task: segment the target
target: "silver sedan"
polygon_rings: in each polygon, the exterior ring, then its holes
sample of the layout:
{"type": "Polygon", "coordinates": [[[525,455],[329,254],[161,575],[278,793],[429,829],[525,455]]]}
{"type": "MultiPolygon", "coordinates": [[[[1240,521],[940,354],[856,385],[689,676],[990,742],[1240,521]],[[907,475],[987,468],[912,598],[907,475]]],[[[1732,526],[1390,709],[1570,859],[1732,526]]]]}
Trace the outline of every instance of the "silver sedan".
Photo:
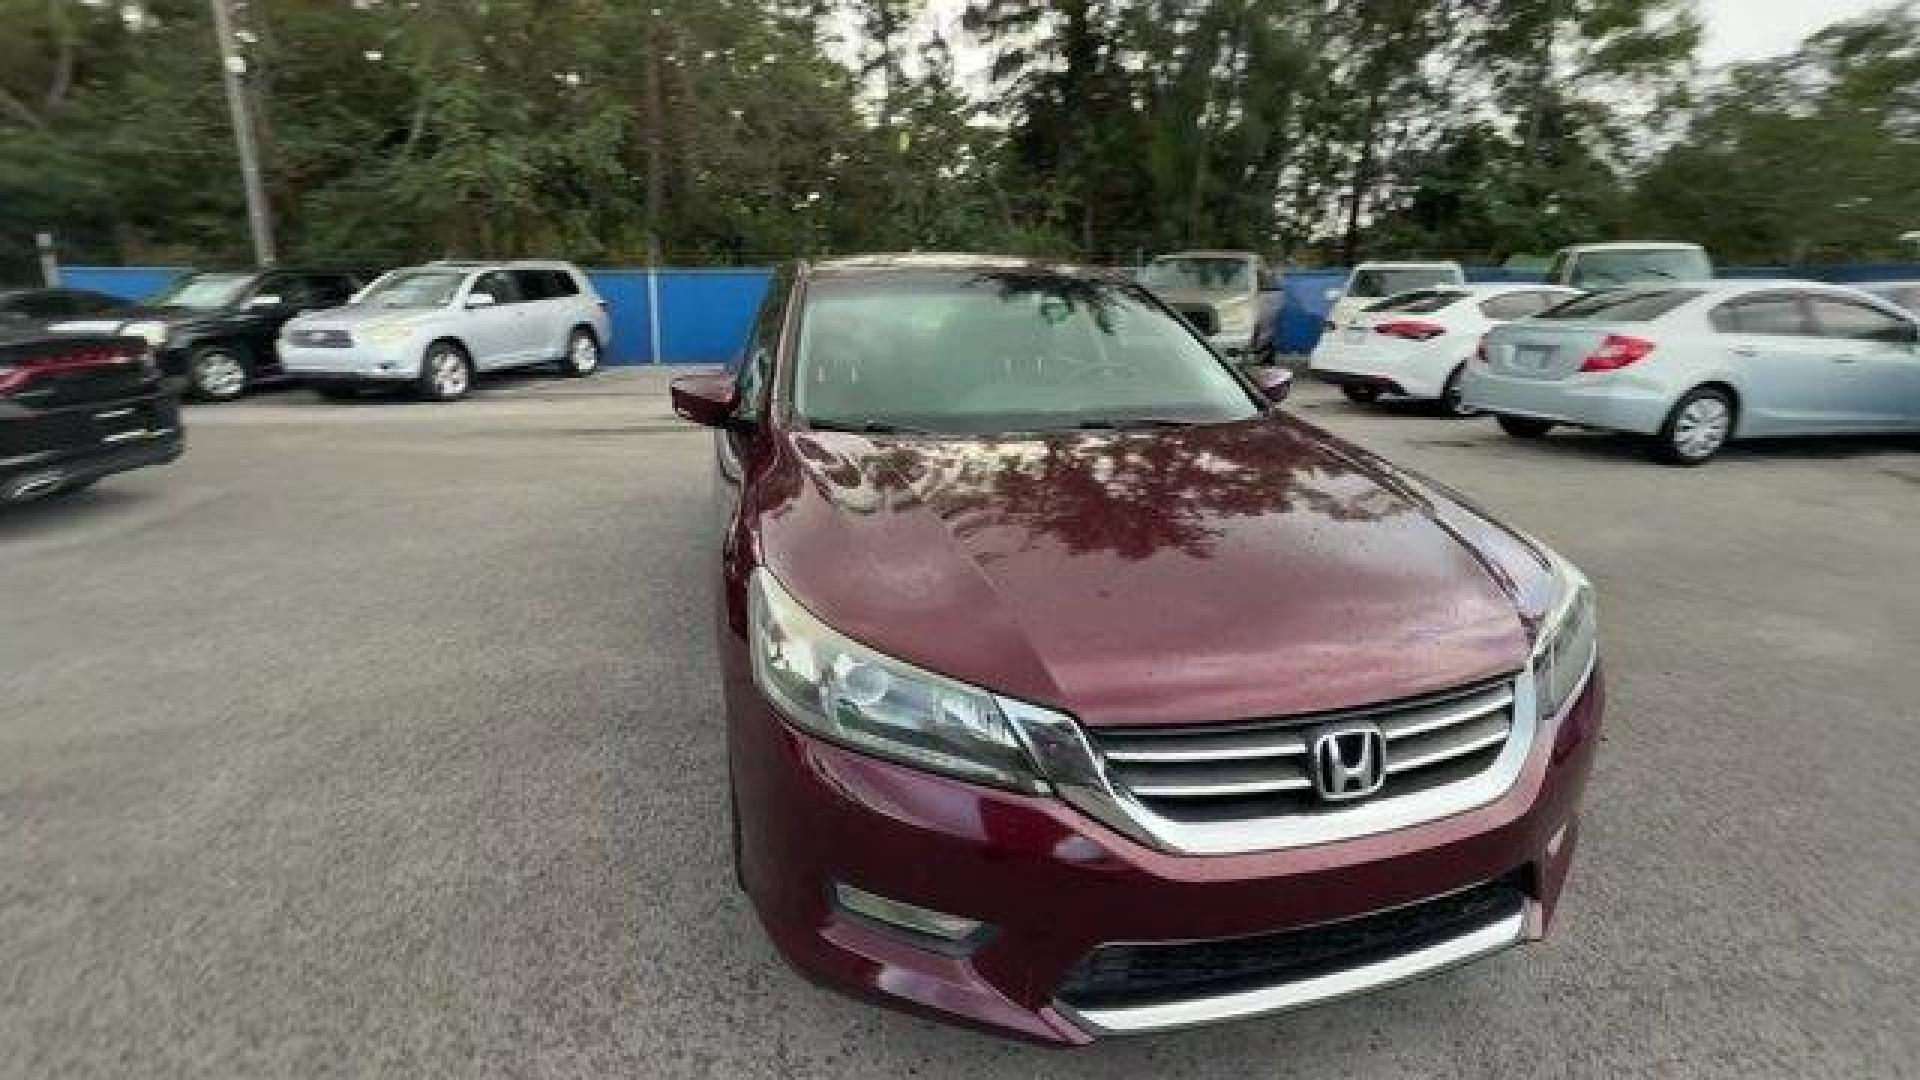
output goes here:
{"type": "Polygon", "coordinates": [[[1538,439],[1560,424],[1649,435],[1662,460],[1687,466],[1703,464],[1732,439],[1920,430],[1920,326],[1911,314],[1858,290],[1809,282],[1719,281],[1632,288],[1591,294],[1534,317],[1492,329],[1462,382],[1464,404],[1494,415],[1515,438],[1538,439]]]}

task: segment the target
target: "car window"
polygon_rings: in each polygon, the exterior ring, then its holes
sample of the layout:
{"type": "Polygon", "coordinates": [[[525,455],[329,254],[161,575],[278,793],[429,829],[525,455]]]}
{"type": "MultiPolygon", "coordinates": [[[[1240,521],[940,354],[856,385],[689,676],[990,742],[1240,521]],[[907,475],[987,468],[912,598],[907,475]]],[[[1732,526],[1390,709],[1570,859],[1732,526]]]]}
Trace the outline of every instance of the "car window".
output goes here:
{"type": "Polygon", "coordinates": [[[1920,313],[1920,284],[1872,287],[1868,290],[1883,299],[1911,312],[1920,313]]]}
{"type": "Polygon", "coordinates": [[[122,298],[100,293],[81,290],[67,292],[76,315],[90,315],[110,311],[126,305],[122,298]]]}
{"type": "Polygon", "coordinates": [[[424,269],[400,271],[383,278],[369,289],[359,300],[358,305],[387,308],[427,308],[444,306],[453,299],[464,277],[463,273],[451,270],[424,269]]]}
{"type": "Polygon", "coordinates": [[[1451,267],[1429,267],[1383,268],[1362,269],[1355,273],[1348,294],[1354,298],[1387,297],[1413,290],[1454,282],[1458,279],[1451,267]]]}
{"type": "Polygon", "coordinates": [[[345,305],[349,300],[354,289],[353,281],[344,275],[308,275],[303,282],[309,302],[301,306],[316,308],[331,308],[345,305]]]}
{"type": "Polygon", "coordinates": [[[519,302],[524,298],[512,275],[505,271],[492,271],[481,275],[473,284],[469,295],[487,295],[492,296],[496,304],[506,305],[519,302]]]}
{"type": "Polygon", "coordinates": [[[1798,293],[1773,293],[1751,295],[1730,300],[1716,308],[1711,318],[1715,326],[1720,332],[1771,336],[1806,336],[1812,332],[1807,320],[1804,298],[1798,293]]]}
{"type": "Polygon", "coordinates": [[[544,300],[556,295],[551,271],[539,269],[522,269],[509,272],[522,299],[529,301],[544,300]]]}
{"type": "Polygon", "coordinates": [[[252,279],[249,275],[230,273],[204,273],[185,276],[156,295],[150,302],[155,306],[211,310],[230,306],[238,301],[252,279]]]}
{"type": "Polygon", "coordinates": [[[1131,289],[1116,283],[1034,272],[981,270],[816,278],[809,283],[795,356],[793,390],[795,410],[811,424],[859,427],[875,424],[943,432],[996,433],[1133,425],[1148,422],[1224,423],[1258,415],[1259,408],[1237,377],[1178,318],[1131,289]]]}
{"type": "Polygon", "coordinates": [[[1659,318],[1701,295],[1699,290],[1620,290],[1581,296],[1541,311],[1534,317],[1553,320],[1601,320],[1611,322],[1644,322],[1659,318]]]}
{"type": "Polygon", "coordinates": [[[14,309],[31,319],[59,319],[69,317],[77,313],[69,297],[62,292],[49,291],[28,293],[20,296],[14,309]]]}
{"type": "Polygon", "coordinates": [[[1247,259],[1228,257],[1163,257],[1156,259],[1141,271],[1139,281],[1151,289],[1182,291],[1223,291],[1248,289],[1253,284],[1252,265],[1247,259]]]}
{"type": "Polygon", "coordinates": [[[580,290],[579,285],[572,272],[557,269],[544,271],[549,280],[548,296],[563,297],[579,295],[580,290]]]}
{"type": "Polygon", "coordinates": [[[1451,290],[1422,289],[1399,294],[1365,307],[1364,312],[1371,313],[1401,312],[1419,314],[1433,313],[1445,309],[1464,298],[1469,294],[1451,290]]]}
{"type": "Polygon", "coordinates": [[[790,271],[783,269],[773,276],[755,319],[747,342],[734,368],[739,393],[735,416],[743,418],[756,418],[761,415],[771,382],[787,310],[792,277],[790,271]]]}
{"type": "Polygon", "coordinates": [[[1712,277],[1712,264],[1703,251],[1695,249],[1613,249],[1588,251],[1579,254],[1574,263],[1571,280],[1565,283],[1579,289],[1605,289],[1645,282],[1706,280],[1712,277]]]}
{"type": "Polygon", "coordinates": [[[1524,291],[1501,294],[1490,298],[1480,305],[1482,311],[1488,318],[1501,321],[1508,321],[1531,317],[1562,298],[1556,294],[1533,291],[1524,291]]]}
{"type": "Polygon", "coordinates": [[[1813,313],[1820,337],[1889,343],[1903,343],[1915,341],[1915,323],[1861,303],[1837,297],[1816,296],[1812,300],[1813,313]]]}

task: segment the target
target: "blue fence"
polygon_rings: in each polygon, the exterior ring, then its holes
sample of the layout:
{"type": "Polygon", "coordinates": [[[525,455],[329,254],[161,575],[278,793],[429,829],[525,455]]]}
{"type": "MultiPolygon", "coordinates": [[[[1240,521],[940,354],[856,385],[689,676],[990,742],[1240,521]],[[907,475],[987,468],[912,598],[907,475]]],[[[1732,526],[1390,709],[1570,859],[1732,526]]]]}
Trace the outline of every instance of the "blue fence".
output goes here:
{"type": "MultiPolygon", "coordinates": [[[[587,271],[597,290],[608,301],[613,328],[608,357],[615,364],[723,362],[739,352],[770,275],[762,268],[671,268],[658,271],[652,287],[658,291],[658,353],[655,357],[649,270],[611,267],[587,271]]],[[[1315,346],[1330,305],[1349,275],[1346,269],[1287,270],[1283,277],[1281,301],[1274,315],[1276,339],[1283,353],[1305,354],[1315,346]]],[[[64,268],[63,279],[69,285],[137,299],[152,295],[188,269],[181,267],[79,267],[64,268]]],[[[1810,278],[1838,283],[1920,279],[1920,265],[1841,265],[1809,268],[1769,267],[1721,267],[1720,276],[1735,278],[1810,278]]],[[[1468,268],[1467,277],[1474,282],[1521,282],[1541,280],[1541,274],[1497,268],[1468,268]]]]}

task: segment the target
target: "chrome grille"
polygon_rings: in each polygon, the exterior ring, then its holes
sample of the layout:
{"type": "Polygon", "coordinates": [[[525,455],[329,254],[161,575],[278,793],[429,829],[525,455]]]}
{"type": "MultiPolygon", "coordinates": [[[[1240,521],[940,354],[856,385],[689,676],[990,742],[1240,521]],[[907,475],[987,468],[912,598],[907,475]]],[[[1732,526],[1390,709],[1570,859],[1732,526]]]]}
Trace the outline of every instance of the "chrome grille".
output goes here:
{"type": "Polygon", "coordinates": [[[1233,725],[1090,732],[1111,784],[1162,817],[1177,821],[1216,822],[1319,813],[1332,807],[1315,792],[1311,751],[1314,732],[1326,724],[1366,721],[1378,726],[1386,742],[1385,784],[1369,801],[1378,802],[1459,781],[1490,768],[1513,731],[1515,692],[1511,679],[1440,695],[1375,708],[1233,725]]]}
{"type": "Polygon", "coordinates": [[[352,343],[350,334],[346,330],[329,328],[301,328],[291,335],[296,344],[309,347],[323,347],[342,348],[351,347],[352,343]]]}

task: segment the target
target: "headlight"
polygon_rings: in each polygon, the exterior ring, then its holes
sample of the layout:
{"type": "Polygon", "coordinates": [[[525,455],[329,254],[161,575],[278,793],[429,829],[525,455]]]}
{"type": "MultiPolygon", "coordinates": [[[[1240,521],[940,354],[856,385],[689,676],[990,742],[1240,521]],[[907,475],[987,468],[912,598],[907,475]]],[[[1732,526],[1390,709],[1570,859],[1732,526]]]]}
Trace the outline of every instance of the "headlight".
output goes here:
{"type": "Polygon", "coordinates": [[[1560,714],[1580,685],[1593,662],[1597,648],[1597,616],[1592,586],[1578,569],[1545,546],[1536,544],[1551,565],[1555,587],[1555,600],[1537,635],[1532,663],[1540,721],[1546,723],[1560,714]]]}
{"type": "Polygon", "coordinates": [[[789,596],[769,571],[756,569],[750,585],[750,641],[756,685],[792,722],[812,734],[886,759],[963,779],[1035,794],[1049,792],[1022,740],[991,694],[879,654],[831,630],[789,596]]]}
{"type": "Polygon", "coordinates": [[[127,324],[121,328],[121,335],[143,338],[152,347],[156,349],[162,348],[166,343],[169,331],[166,323],[159,321],[140,321],[127,324]]]}

